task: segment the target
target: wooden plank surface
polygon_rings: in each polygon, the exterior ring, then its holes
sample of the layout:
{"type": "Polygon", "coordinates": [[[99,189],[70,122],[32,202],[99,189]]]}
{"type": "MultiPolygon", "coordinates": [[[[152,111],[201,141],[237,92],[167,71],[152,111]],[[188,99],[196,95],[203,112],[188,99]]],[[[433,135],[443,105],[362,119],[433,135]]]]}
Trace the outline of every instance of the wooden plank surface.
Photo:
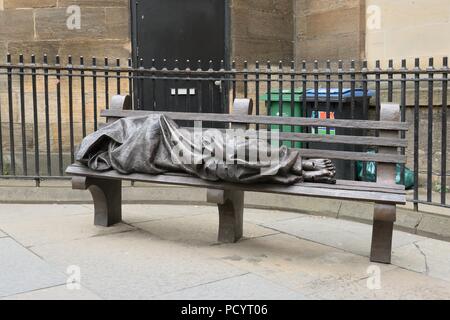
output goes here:
{"type": "MultiPolygon", "coordinates": [[[[327,135],[307,133],[287,132],[279,132],[279,140],[284,141],[316,142],[320,143],[341,144],[355,145],[372,146],[404,147],[407,147],[408,144],[406,139],[396,138],[383,138],[372,136],[361,136],[339,135],[327,135]]],[[[246,132],[246,136],[250,137],[254,134],[255,130],[253,129],[246,132]]],[[[194,127],[181,127],[193,133],[194,127]]],[[[226,129],[215,129],[222,133],[226,135],[226,129]]],[[[210,128],[204,128],[204,132],[210,128]]]]}
{"type": "Polygon", "coordinates": [[[309,149],[302,149],[292,148],[298,151],[301,156],[309,158],[321,158],[334,159],[349,160],[368,161],[388,163],[406,163],[406,156],[399,154],[368,153],[362,152],[339,151],[331,150],[309,149]]]}
{"type": "Polygon", "coordinates": [[[126,117],[147,116],[153,114],[164,114],[175,120],[207,121],[218,122],[261,124],[286,125],[301,126],[320,126],[340,128],[369,129],[367,130],[391,130],[408,131],[408,123],[404,123],[392,121],[353,120],[331,119],[322,119],[298,117],[282,117],[243,115],[224,114],[202,113],[167,112],[160,112],[136,110],[101,110],[101,117],[123,118],[126,117]]]}
{"type": "Polygon", "coordinates": [[[334,188],[324,184],[317,187],[313,187],[301,184],[291,185],[290,186],[273,184],[236,184],[224,182],[211,182],[190,176],[166,174],[167,175],[157,175],[137,174],[123,175],[115,171],[101,172],[97,172],[80,165],[70,165],[65,172],[69,175],[95,177],[106,179],[115,179],[156,183],[175,185],[181,185],[214,189],[237,190],[271,193],[291,195],[295,195],[316,197],[363,201],[372,201],[376,202],[406,204],[405,194],[393,193],[391,189],[384,192],[378,191],[365,191],[334,188]]]}

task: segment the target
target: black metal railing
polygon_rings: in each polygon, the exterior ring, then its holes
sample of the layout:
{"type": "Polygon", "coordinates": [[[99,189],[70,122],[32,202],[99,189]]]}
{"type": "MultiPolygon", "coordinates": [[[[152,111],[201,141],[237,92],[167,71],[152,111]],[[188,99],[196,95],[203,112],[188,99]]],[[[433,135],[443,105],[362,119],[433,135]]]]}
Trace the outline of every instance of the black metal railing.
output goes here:
{"type": "MultiPolygon", "coordinates": [[[[67,57],[63,61],[58,55],[50,60],[46,55],[38,60],[34,55],[26,59],[21,54],[15,62],[10,54],[0,66],[0,178],[35,179],[64,178],[65,167],[74,161],[74,152],[81,139],[98,128],[103,119],[99,118],[100,110],[108,107],[111,96],[117,94],[130,94],[133,98],[133,107],[137,109],[182,111],[227,112],[232,100],[237,97],[250,97],[254,99],[256,114],[316,116],[378,119],[381,103],[390,102],[400,103],[402,120],[410,123],[410,130],[406,135],[409,148],[400,151],[408,156],[407,168],[411,168],[414,176],[414,188],[410,199],[416,206],[420,203],[450,207],[448,199],[448,109],[447,96],[449,67],[445,57],[437,68],[431,57],[425,66],[416,58],[413,66],[408,68],[406,59],[401,61],[397,67],[391,59],[383,69],[379,60],[371,67],[367,61],[345,63],[337,62],[288,64],[280,63],[231,63],[230,68],[222,61],[214,70],[212,62],[172,62],[152,60],[146,68],[143,59],[136,63],[115,59],[113,64],[107,57],[100,62],[95,58],[88,59],[67,57]]],[[[405,166],[400,166],[400,183],[404,183],[405,166]]],[[[315,132],[321,128],[302,128],[310,132],[315,132]]],[[[362,164],[362,176],[366,175],[367,166],[362,164]]]]}

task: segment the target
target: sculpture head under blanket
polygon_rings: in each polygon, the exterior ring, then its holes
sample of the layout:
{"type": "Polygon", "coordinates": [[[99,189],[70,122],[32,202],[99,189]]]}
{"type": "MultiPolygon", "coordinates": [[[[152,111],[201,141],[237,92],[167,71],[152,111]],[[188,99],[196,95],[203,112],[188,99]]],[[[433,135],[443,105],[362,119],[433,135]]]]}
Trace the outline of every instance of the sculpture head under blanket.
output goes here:
{"type": "Polygon", "coordinates": [[[123,174],[137,173],[162,174],[170,172],[187,173],[209,181],[225,181],[237,183],[248,183],[267,182],[289,184],[304,181],[327,183],[335,183],[335,167],[329,159],[317,159],[303,160],[297,151],[284,146],[274,147],[268,143],[267,136],[261,136],[259,131],[239,131],[212,129],[205,130],[196,128],[190,130],[181,128],[171,119],[164,115],[149,115],[151,116],[123,118],[106,126],[84,138],[76,155],[76,160],[94,170],[101,171],[115,170],[123,174]]]}

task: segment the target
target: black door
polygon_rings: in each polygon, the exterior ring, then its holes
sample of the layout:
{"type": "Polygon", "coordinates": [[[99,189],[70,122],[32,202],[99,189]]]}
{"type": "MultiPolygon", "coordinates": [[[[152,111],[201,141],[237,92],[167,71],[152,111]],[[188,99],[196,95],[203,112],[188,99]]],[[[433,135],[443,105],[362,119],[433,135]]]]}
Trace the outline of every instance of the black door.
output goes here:
{"type": "MultiPolygon", "coordinates": [[[[187,67],[193,70],[198,69],[200,60],[203,71],[210,68],[210,59],[215,70],[219,70],[221,59],[227,66],[228,46],[228,1],[220,0],[132,0],[133,35],[133,53],[136,61],[143,59],[144,68],[156,67],[158,69],[165,67],[170,70],[176,67],[183,70],[187,67]]],[[[176,80],[147,79],[136,81],[135,102],[138,109],[187,112],[209,112],[220,113],[227,112],[227,89],[226,84],[215,79],[202,77],[202,80],[188,80],[184,78],[176,80]]]]}

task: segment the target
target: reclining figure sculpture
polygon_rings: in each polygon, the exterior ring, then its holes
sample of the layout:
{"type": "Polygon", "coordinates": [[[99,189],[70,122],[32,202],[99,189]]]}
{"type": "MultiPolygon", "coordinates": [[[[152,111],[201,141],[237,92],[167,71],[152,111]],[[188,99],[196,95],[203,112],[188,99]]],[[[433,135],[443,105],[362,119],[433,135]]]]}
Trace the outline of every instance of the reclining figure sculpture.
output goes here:
{"type": "Polygon", "coordinates": [[[304,181],[326,183],[335,183],[335,166],[329,159],[302,159],[298,152],[285,146],[273,147],[273,143],[268,143],[267,137],[259,137],[255,130],[253,135],[243,131],[239,133],[216,129],[206,130],[194,128],[193,131],[179,127],[173,120],[164,115],[151,115],[141,117],[123,118],[108,125],[84,138],[76,155],[76,160],[93,170],[102,171],[115,170],[122,174],[141,173],[156,175],[170,172],[185,173],[210,181],[224,181],[236,183],[255,183],[260,182],[290,184],[304,181]]]}

